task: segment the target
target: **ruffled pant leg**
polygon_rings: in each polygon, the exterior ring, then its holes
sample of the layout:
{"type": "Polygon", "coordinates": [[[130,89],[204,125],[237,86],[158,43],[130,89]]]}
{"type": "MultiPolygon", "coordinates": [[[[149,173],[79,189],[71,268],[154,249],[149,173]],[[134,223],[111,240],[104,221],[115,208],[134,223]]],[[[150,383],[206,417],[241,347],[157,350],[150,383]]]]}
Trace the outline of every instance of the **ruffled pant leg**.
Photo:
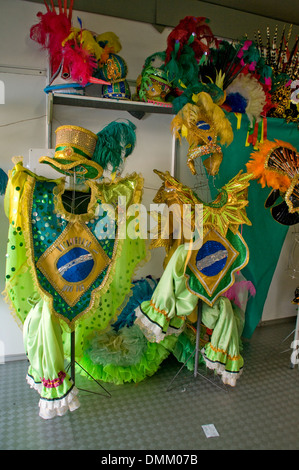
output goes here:
{"type": "Polygon", "coordinates": [[[78,391],[72,382],[69,376],[64,369],[64,355],[61,331],[61,327],[51,314],[48,303],[41,299],[31,310],[28,315],[24,324],[23,335],[25,350],[30,364],[28,369],[27,378],[28,384],[40,393],[39,410],[39,414],[43,419],[48,419],[65,414],[68,410],[72,411],[78,408],[80,405],[77,397],[78,391]]]}
{"type": "Polygon", "coordinates": [[[207,304],[203,304],[202,315],[202,321],[204,325],[213,330],[210,342],[205,345],[203,352],[204,359],[208,368],[216,370],[222,377],[223,383],[228,384],[232,386],[236,386],[236,381],[242,372],[244,362],[240,352],[240,333],[242,329],[242,315],[235,313],[231,303],[227,298],[221,297],[216,302],[213,307],[209,307],[207,304]]]}

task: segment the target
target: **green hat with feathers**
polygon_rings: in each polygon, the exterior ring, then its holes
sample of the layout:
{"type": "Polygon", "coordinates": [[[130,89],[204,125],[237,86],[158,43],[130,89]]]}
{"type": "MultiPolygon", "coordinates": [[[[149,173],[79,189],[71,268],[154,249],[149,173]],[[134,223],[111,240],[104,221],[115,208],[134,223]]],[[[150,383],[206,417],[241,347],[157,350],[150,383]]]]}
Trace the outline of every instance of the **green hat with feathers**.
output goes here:
{"type": "Polygon", "coordinates": [[[77,175],[86,179],[96,179],[100,178],[106,169],[115,172],[121,165],[125,158],[129,156],[134,149],[136,141],[135,126],[131,121],[122,122],[118,121],[113,121],[96,134],[82,127],[69,125],[61,126],[56,129],[56,144],[54,157],[44,156],[40,158],[39,162],[48,164],[61,173],[68,175],[77,175]]]}

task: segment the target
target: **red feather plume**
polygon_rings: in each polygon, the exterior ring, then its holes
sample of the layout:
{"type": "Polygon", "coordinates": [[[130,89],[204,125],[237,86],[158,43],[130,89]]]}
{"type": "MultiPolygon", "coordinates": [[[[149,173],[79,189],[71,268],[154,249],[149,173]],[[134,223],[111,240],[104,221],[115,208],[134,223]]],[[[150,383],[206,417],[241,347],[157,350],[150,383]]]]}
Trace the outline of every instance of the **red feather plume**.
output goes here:
{"type": "Polygon", "coordinates": [[[31,27],[30,32],[30,38],[39,44],[42,48],[47,50],[49,54],[53,71],[57,70],[61,63],[62,57],[62,42],[70,33],[72,25],[72,14],[73,0],[71,0],[69,10],[68,10],[66,1],[65,0],[63,8],[61,0],[58,3],[58,14],[52,1],[51,2],[51,8],[46,2],[44,2],[48,11],[44,14],[40,12],[37,15],[39,22],[31,27]]]}
{"type": "Polygon", "coordinates": [[[189,44],[193,50],[197,59],[200,59],[203,54],[208,51],[211,44],[215,42],[215,38],[210,28],[207,23],[207,18],[203,17],[186,16],[184,19],[182,19],[169,35],[167,39],[166,59],[166,63],[171,59],[171,55],[174,50],[176,45],[180,45],[177,54],[178,58],[184,45],[189,44]]]}

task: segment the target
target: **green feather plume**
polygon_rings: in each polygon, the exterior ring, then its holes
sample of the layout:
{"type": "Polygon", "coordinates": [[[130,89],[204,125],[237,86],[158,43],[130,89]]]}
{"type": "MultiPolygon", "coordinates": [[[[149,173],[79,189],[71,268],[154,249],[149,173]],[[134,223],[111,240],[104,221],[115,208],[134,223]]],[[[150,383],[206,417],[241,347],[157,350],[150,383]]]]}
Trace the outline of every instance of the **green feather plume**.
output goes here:
{"type": "Polygon", "coordinates": [[[114,121],[109,124],[97,134],[98,138],[94,154],[93,155],[93,160],[101,166],[104,170],[110,168],[113,173],[120,167],[124,160],[126,158],[131,154],[134,149],[136,142],[136,133],[135,135],[136,126],[131,121],[123,122],[114,121]]]}

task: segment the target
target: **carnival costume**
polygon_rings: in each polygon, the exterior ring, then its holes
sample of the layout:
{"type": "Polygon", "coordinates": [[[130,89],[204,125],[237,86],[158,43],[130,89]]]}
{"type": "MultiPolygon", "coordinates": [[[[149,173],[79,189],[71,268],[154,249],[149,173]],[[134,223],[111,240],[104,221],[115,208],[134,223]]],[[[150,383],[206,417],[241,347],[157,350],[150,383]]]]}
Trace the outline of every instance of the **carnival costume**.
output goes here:
{"type": "MultiPolygon", "coordinates": [[[[152,247],[164,246],[166,250],[165,270],[150,300],[143,302],[136,310],[136,324],[140,327],[149,341],[161,343],[169,336],[181,336],[189,322],[194,324],[198,300],[202,300],[202,322],[206,328],[212,330],[211,339],[204,347],[203,356],[208,367],[216,370],[222,377],[223,382],[234,386],[243,366],[243,360],[240,354],[240,338],[245,319],[244,312],[237,303],[232,302],[234,295],[225,297],[225,293],[234,287],[237,273],[248,263],[249,255],[247,246],[238,230],[241,224],[251,224],[246,215],[247,191],[251,175],[241,172],[221,189],[217,198],[211,203],[203,203],[189,187],[185,186],[167,172],[156,172],[164,182],[153,201],[160,204],[164,202],[169,209],[175,207],[169,240],[163,237],[163,223],[156,233],[156,238],[152,242],[152,247]],[[197,247],[194,238],[185,238],[183,229],[174,237],[175,220],[183,228],[183,204],[190,204],[191,210],[189,221],[192,234],[199,233],[201,224],[203,228],[201,242],[197,247]],[[202,205],[202,217],[196,220],[196,205],[202,205]]],[[[247,284],[244,289],[248,291],[247,284]]]]}
{"type": "MultiPolygon", "coordinates": [[[[25,348],[30,364],[27,377],[28,383],[40,393],[40,416],[48,419],[79,407],[76,396],[77,390],[64,368],[64,355],[68,355],[66,335],[76,329],[76,356],[81,357],[85,337],[93,330],[103,331],[115,321],[131,289],[131,280],[135,268],[146,256],[144,240],[137,238],[133,240],[126,236],[126,227],[131,219],[127,214],[127,207],[141,201],[143,180],[138,174],[106,181],[84,180],[86,185],[81,197],[81,206],[75,201],[75,209],[67,205],[68,201],[64,178],[53,180],[38,176],[23,167],[19,161],[10,172],[5,198],[5,210],[10,222],[7,256],[5,293],[14,310],[16,317],[23,326],[25,348]],[[118,211],[119,197],[123,200],[122,212],[118,211]]],[[[42,162],[49,163],[62,173],[71,174],[77,169],[79,174],[88,174],[97,179],[109,166],[116,172],[116,163],[126,157],[133,151],[135,143],[135,127],[130,123],[112,123],[96,135],[85,129],[74,126],[63,126],[56,131],[57,137],[54,159],[41,158],[42,162]],[[111,155],[109,160],[107,149],[103,150],[107,134],[112,143],[117,133],[116,144],[110,146],[111,155]]],[[[74,200],[71,195],[71,205],[74,200]]]]}

